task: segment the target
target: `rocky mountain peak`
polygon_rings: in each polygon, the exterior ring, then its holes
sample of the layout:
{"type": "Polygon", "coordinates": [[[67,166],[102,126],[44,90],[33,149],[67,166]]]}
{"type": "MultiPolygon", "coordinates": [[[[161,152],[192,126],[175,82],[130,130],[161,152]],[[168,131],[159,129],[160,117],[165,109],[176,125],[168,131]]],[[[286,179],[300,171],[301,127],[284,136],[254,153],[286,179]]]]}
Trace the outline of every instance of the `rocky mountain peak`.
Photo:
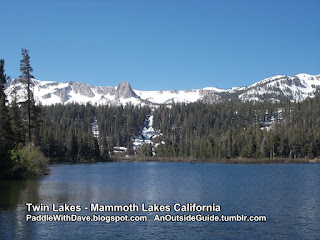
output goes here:
{"type": "MultiPolygon", "coordinates": [[[[226,90],[210,87],[199,89],[175,91],[151,91],[133,90],[128,82],[122,82],[116,87],[94,86],[83,83],[73,82],[65,82],[43,81],[32,79],[35,101],[40,104],[45,105],[74,103],[85,104],[89,103],[95,105],[117,105],[121,104],[146,105],[158,106],[160,104],[169,104],[181,102],[188,103],[199,101],[210,103],[233,100],[238,101],[268,101],[272,102],[287,101],[302,101],[309,97],[314,97],[320,93],[320,75],[299,74],[294,76],[279,75],[267,78],[253,84],[247,87],[236,87],[226,90]]],[[[14,97],[17,96],[20,102],[25,101],[25,88],[19,79],[13,79],[8,81],[5,87],[5,91],[9,102],[13,101],[14,97]]]]}
{"type": "Polygon", "coordinates": [[[115,100],[116,99],[124,98],[125,99],[133,97],[138,98],[138,97],[134,91],[132,89],[129,83],[124,81],[118,85],[115,96],[115,100]]]}

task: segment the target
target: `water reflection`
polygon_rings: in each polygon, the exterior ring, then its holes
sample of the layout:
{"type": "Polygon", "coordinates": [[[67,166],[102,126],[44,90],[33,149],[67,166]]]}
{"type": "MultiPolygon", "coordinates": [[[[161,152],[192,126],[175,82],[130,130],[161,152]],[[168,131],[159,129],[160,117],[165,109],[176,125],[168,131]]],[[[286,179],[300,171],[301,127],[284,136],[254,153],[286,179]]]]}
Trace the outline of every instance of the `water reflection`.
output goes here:
{"type": "Polygon", "coordinates": [[[27,202],[31,202],[38,203],[39,201],[39,195],[38,193],[41,179],[37,178],[33,178],[28,180],[22,181],[0,181],[0,191],[1,195],[0,202],[0,210],[10,209],[14,209],[20,204],[24,204],[27,202]]]}
{"type": "Polygon", "coordinates": [[[23,181],[0,181],[0,191],[1,195],[0,200],[0,239],[29,239],[34,230],[29,228],[29,224],[25,221],[26,209],[25,203],[34,203],[36,204],[40,202],[39,197],[39,189],[41,178],[33,178],[23,181]]]}
{"type": "MultiPolygon", "coordinates": [[[[133,239],[170,238],[188,238],[195,235],[200,239],[208,239],[214,236],[221,238],[232,238],[236,236],[245,236],[252,239],[261,238],[316,238],[320,230],[320,188],[320,164],[311,164],[239,165],[215,164],[160,163],[99,163],[95,164],[57,165],[52,168],[51,175],[22,181],[0,181],[0,239],[29,239],[40,238],[55,239],[60,238],[73,239],[77,234],[81,234],[81,238],[92,238],[93,234],[96,239],[115,238],[133,239]],[[209,204],[213,202],[222,206],[223,214],[267,215],[268,219],[267,223],[212,223],[208,222],[192,223],[188,222],[162,223],[150,221],[146,223],[125,223],[117,224],[74,222],[38,222],[34,223],[25,221],[26,207],[26,202],[48,204],[80,204],[88,207],[90,203],[111,204],[127,204],[132,203],[161,204],[188,203],[209,204]]],[[[148,213],[152,217],[154,213],[148,213]]]]}

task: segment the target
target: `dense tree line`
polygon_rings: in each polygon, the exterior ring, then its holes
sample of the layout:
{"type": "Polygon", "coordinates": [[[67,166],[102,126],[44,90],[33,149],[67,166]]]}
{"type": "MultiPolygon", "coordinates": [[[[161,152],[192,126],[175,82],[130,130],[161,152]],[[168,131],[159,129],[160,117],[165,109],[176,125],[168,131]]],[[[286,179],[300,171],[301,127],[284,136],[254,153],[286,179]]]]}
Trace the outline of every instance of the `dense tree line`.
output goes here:
{"type": "Polygon", "coordinates": [[[320,96],[313,99],[308,99],[300,103],[285,102],[279,103],[263,102],[265,103],[227,101],[215,104],[207,104],[199,102],[188,104],[173,104],[170,108],[163,106],[155,111],[154,120],[155,128],[161,129],[166,144],[160,145],[157,149],[157,156],[172,158],[215,159],[222,158],[236,158],[240,157],[247,158],[316,158],[320,156],[320,132],[319,128],[320,118],[320,96]]]}
{"type": "Polygon", "coordinates": [[[59,161],[74,161],[72,162],[83,161],[110,160],[113,154],[114,147],[127,146],[131,154],[132,141],[133,137],[138,135],[145,118],[150,111],[148,107],[135,107],[131,105],[121,106],[101,106],[97,107],[90,105],[69,104],[67,105],[61,105],[43,106],[41,114],[42,125],[41,128],[41,147],[46,156],[59,161]],[[97,119],[99,132],[99,136],[94,136],[92,125],[95,119],[97,119]]]}
{"type": "Polygon", "coordinates": [[[113,147],[118,147],[120,146],[127,147],[127,154],[133,154],[132,144],[133,138],[139,135],[145,121],[147,115],[150,114],[151,109],[148,107],[144,107],[129,105],[125,106],[102,106],[97,108],[97,117],[99,128],[99,136],[102,150],[105,151],[109,150],[112,154],[113,147]]]}

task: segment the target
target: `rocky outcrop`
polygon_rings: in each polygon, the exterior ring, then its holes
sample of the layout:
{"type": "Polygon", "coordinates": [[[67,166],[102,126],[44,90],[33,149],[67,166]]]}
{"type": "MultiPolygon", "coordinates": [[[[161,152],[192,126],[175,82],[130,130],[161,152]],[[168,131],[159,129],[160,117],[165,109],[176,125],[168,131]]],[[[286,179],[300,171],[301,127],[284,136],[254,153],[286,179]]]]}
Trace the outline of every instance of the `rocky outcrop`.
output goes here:
{"type": "Polygon", "coordinates": [[[100,94],[107,95],[107,94],[111,95],[115,95],[116,91],[116,88],[114,87],[104,87],[96,86],[92,86],[98,94],[100,94]]]}
{"type": "Polygon", "coordinates": [[[116,101],[117,100],[121,98],[125,99],[133,97],[135,98],[139,98],[136,94],[132,89],[129,83],[122,81],[118,86],[116,90],[115,97],[116,101]]]}
{"type": "MultiPolygon", "coordinates": [[[[299,74],[294,76],[279,75],[261,80],[247,87],[236,87],[225,90],[212,87],[208,87],[201,89],[174,91],[149,91],[133,90],[128,82],[122,82],[116,87],[110,87],[94,86],[83,83],[73,82],[64,82],[42,81],[34,79],[32,80],[35,99],[36,103],[40,103],[44,105],[76,103],[83,104],[89,103],[96,105],[115,105],[132,103],[134,105],[148,105],[171,104],[181,102],[188,103],[198,101],[202,101],[208,103],[213,103],[223,101],[269,101],[273,102],[286,101],[302,101],[307,98],[320,94],[320,75],[299,74]]],[[[8,81],[5,87],[5,91],[9,102],[13,101],[16,95],[20,102],[25,101],[26,94],[24,86],[19,79],[13,80],[8,81]]]]}
{"type": "Polygon", "coordinates": [[[91,89],[89,85],[82,83],[73,82],[69,82],[69,83],[73,90],[76,94],[80,94],[87,97],[91,98],[95,96],[91,89]]]}
{"type": "Polygon", "coordinates": [[[67,87],[59,89],[56,90],[53,94],[59,97],[60,97],[62,103],[68,102],[67,101],[70,99],[70,95],[69,95],[72,90],[71,86],[67,86],[67,87]]]}

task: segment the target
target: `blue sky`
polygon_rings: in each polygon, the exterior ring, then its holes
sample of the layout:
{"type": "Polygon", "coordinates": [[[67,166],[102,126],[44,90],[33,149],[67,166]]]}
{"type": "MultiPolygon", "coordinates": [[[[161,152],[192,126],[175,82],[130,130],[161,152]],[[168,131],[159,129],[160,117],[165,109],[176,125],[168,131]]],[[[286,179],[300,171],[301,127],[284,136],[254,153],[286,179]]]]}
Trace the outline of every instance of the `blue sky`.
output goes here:
{"type": "Polygon", "coordinates": [[[320,0],[314,0],[167,0],[39,0],[1,1],[2,30],[0,44],[0,58],[4,58],[6,62],[5,69],[7,74],[13,78],[19,76],[19,62],[21,58],[21,49],[26,47],[30,52],[33,74],[37,79],[62,82],[69,81],[78,81],[94,85],[115,86],[122,81],[128,81],[134,89],[147,90],[179,90],[209,87],[229,88],[235,86],[247,86],[259,80],[278,74],[293,75],[301,73],[320,74],[320,0]]]}

